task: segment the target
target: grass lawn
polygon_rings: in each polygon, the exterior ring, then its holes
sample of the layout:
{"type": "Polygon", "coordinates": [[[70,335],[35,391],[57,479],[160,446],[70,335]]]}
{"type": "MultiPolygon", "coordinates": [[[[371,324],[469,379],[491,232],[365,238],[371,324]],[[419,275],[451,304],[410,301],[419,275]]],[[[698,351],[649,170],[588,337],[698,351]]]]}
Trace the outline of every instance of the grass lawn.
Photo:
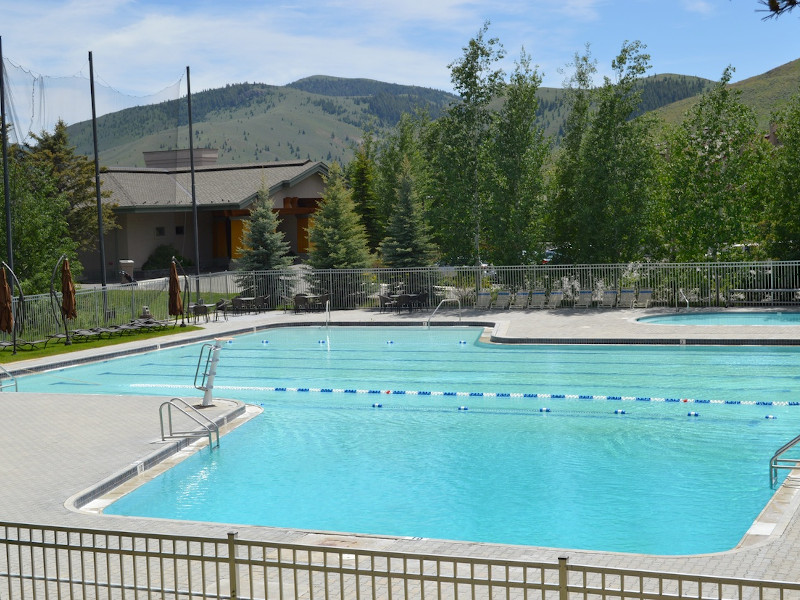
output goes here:
{"type": "Polygon", "coordinates": [[[17,354],[12,354],[11,346],[0,351],[0,362],[5,364],[23,360],[51,356],[88,349],[116,345],[132,341],[143,340],[194,331],[202,330],[202,327],[188,325],[182,328],[178,325],[159,330],[141,330],[110,337],[96,338],[83,341],[73,340],[70,345],[66,345],[61,341],[51,341],[46,348],[32,349],[17,349],[17,354]]]}

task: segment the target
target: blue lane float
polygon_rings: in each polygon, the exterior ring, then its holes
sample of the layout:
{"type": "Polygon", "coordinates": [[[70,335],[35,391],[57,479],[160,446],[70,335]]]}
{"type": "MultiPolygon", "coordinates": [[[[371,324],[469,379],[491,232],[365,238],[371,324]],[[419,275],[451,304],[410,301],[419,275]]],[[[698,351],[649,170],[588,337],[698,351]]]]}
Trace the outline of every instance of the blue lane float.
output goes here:
{"type": "Polygon", "coordinates": [[[698,412],[692,411],[691,411],[687,413],[687,416],[692,417],[698,417],[700,416],[698,412]]]}
{"type": "MultiPolygon", "coordinates": [[[[331,388],[303,388],[260,386],[215,386],[216,389],[262,391],[350,393],[363,394],[390,394],[436,396],[475,397],[537,399],[561,399],[594,400],[633,402],[650,402],[702,404],[737,405],[748,406],[800,406],[800,401],[763,401],[699,399],[608,395],[570,394],[556,394],[523,392],[477,392],[422,390],[414,390],[331,388]]],[[[130,387],[186,387],[158,384],[134,384],[130,387]]]]}

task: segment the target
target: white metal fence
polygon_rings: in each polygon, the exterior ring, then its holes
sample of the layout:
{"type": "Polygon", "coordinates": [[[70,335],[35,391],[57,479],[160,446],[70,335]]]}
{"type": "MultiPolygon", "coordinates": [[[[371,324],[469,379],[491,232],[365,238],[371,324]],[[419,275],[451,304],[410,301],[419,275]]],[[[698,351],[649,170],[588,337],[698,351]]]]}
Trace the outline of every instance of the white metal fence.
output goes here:
{"type": "MultiPolygon", "coordinates": [[[[182,277],[185,306],[198,300],[209,303],[238,296],[265,296],[267,309],[279,309],[290,306],[294,295],[300,293],[330,294],[331,308],[335,310],[378,307],[378,295],[404,292],[423,294],[423,305],[434,308],[443,298],[458,298],[465,307],[474,305],[477,289],[538,290],[563,292],[562,307],[572,306],[580,291],[590,290],[597,302],[606,290],[652,290],[652,305],[709,307],[738,305],[775,306],[800,304],[800,261],[740,263],[642,263],[591,265],[533,265],[498,267],[432,267],[401,269],[358,269],[314,270],[301,266],[283,270],[252,272],[226,272],[182,277]]],[[[166,278],[128,284],[109,285],[106,289],[84,289],[77,293],[78,319],[69,325],[73,328],[87,328],[126,322],[139,316],[145,306],[156,318],[167,318],[168,286],[166,278]]],[[[23,308],[15,298],[19,325],[18,336],[24,339],[43,339],[61,329],[57,302],[48,295],[26,297],[23,308]]]]}
{"type": "Polygon", "coordinates": [[[800,598],[800,584],[796,583],[573,565],[564,557],[553,563],[409,553],[371,551],[359,549],[280,544],[241,540],[232,532],[225,538],[176,536],[0,523],[0,595],[8,600],[44,598],[50,599],[203,598],[365,600],[455,599],[488,600],[500,599],[561,600],[600,598],[667,600],[684,599],[724,600],[791,600],[800,598]]]}

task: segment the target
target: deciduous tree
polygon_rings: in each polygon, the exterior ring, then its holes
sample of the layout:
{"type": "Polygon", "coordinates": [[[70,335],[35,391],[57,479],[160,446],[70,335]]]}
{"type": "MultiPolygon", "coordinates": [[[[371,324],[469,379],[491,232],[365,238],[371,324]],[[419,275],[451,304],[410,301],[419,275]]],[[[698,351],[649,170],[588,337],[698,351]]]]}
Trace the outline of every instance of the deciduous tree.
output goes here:
{"type": "MultiPolygon", "coordinates": [[[[66,124],[60,119],[56,125],[53,133],[45,132],[32,136],[36,143],[30,150],[25,160],[28,169],[48,173],[54,183],[51,191],[68,200],[65,215],[70,236],[77,244],[80,251],[95,249],[99,243],[95,175],[94,165],[87,157],[75,153],[75,148],[69,144],[66,124]]],[[[103,227],[106,234],[118,227],[111,204],[104,203],[102,208],[103,214],[103,227]]]]}

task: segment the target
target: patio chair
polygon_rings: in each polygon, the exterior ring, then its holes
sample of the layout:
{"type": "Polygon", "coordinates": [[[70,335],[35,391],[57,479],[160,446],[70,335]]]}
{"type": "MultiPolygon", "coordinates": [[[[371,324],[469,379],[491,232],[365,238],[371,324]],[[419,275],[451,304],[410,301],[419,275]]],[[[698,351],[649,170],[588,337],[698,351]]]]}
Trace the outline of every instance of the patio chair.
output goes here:
{"type": "Polygon", "coordinates": [[[219,317],[220,312],[222,313],[225,320],[227,320],[227,312],[230,307],[228,303],[225,299],[220,299],[215,303],[214,313],[215,315],[214,320],[217,321],[219,317]]]}
{"type": "Polygon", "coordinates": [[[530,292],[527,290],[520,290],[515,293],[514,300],[510,305],[509,308],[514,309],[527,309],[530,298],[530,292]]]}
{"type": "Polygon", "coordinates": [[[315,297],[310,303],[313,310],[324,311],[327,304],[330,300],[331,294],[327,293],[315,297]]]}
{"type": "Polygon", "coordinates": [[[194,319],[195,323],[197,323],[200,317],[204,317],[206,323],[209,319],[208,306],[204,304],[195,304],[191,306],[191,313],[194,319]]]}
{"type": "Polygon", "coordinates": [[[633,305],[634,308],[648,308],[652,300],[652,290],[648,289],[639,290],[636,300],[633,305]]]}
{"type": "Polygon", "coordinates": [[[563,299],[563,290],[551,290],[546,307],[546,308],[550,309],[554,309],[559,307],[563,299]]]}
{"type": "Polygon", "coordinates": [[[293,299],[294,307],[294,312],[297,314],[301,312],[310,310],[310,306],[308,298],[305,294],[296,294],[293,299]]]}
{"type": "Polygon", "coordinates": [[[428,292],[417,293],[413,303],[415,308],[422,309],[428,307],[428,299],[429,295],[428,292]]]}
{"type": "Polygon", "coordinates": [[[410,314],[414,307],[414,297],[410,294],[399,294],[396,299],[396,307],[398,312],[402,309],[407,308],[410,314]]]}
{"type": "Polygon", "coordinates": [[[580,290],[578,296],[574,306],[576,308],[590,308],[592,305],[592,290],[580,290]]]}
{"type": "Polygon", "coordinates": [[[546,303],[547,297],[545,289],[535,289],[530,293],[529,308],[544,308],[546,303]]]}
{"type": "Polygon", "coordinates": [[[628,308],[632,308],[636,298],[635,289],[622,289],[619,295],[617,305],[619,307],[628,308]]]}
{"type": "Polygon", "coordinates": [[[477,295],[475,306],[476,309],[488,309],[492,306],[492,301],[491,292],[488,290],[480,290],[477,295]]]}
{"type": "Polygon", "coordinates": [[[501,310],[504,310],[509,308],[511,301],[511,295],[509,291],[505,290],[497,291],[496,301],[495,299],[494,308],[501,310]]]}
{"type": "Polygon", "coordinates": [[[247,306],[245,302],[242,298],[237,296],[231,299],[232,309],[233,314],[239,314],[243,313],[247,311],[247,306]]]}
{"type": "Polygon", "coordinates": [[[617,290],[604,290],[600,302],[599,306],[603,308],[612,308],[615,306],[617,298],[617,290]]]}
{"type": "Polygon", "coordinates": [[[384,312],[384,310],[394,308],[396,305],[396,301],[388,296],[381,294],[378,296],[379,302],[379,308],[380,312],[384,312]]]}
{"type": "Polygon", "coordinates": [[[269,295],[263,295],[255,298],[254,303],[254,308],[256,312],[267,311],[268,307],[267,303],[270,297],[269,295]]]}

